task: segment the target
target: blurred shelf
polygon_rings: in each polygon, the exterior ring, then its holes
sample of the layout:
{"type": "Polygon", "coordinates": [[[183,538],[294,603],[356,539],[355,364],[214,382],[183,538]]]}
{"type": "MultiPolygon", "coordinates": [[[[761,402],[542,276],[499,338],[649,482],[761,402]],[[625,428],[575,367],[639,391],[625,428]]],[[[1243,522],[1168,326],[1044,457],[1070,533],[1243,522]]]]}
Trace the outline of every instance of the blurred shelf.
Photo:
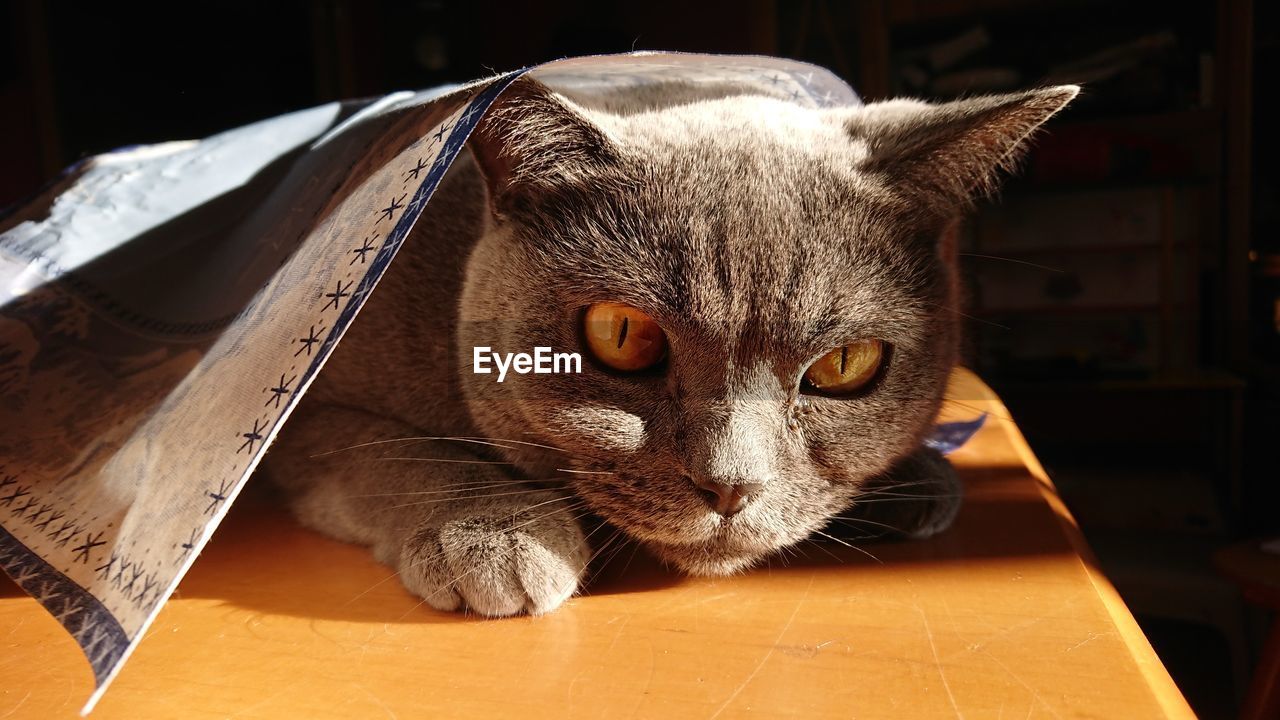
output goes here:
{"type": "MultiPolygon", "coordinates": [[[[1140,585],[1148,588],[1177,589],[1179,593],[1188,593],[1191,579],[1202,586],[1202,596],[1211,597],[1219,594],[1228,599],[1237,599],[1236,589],[1213,570],[1212,557],[1215,552],[1228,544],[1227,538],[1170,532],[1153,532],[1145,530],[1122,530],[1091,528],[1086,535],[1108,575],[1119,586],[1140,585]]],[[[1136,592],[1125,599],[1143,594],[1136,592]]]]}
{"type": "Polygon", "coordinates": [[[1055,181],[1042,180],[1038,181],[1015,177],[1011,179],[1000,193],[1004,196],[1013,196],[1047,193],[1096,193],[1102,191],[1119,191],[1126,190],[1207,188],[1214,182],[1213,178],[1200,175],[1173,175],[1164,177],[1147,177],[1069,180],[1055,181]]]}
{"type": "Polygon", "coordinates": [[[1184,457],[1177,465],[1152,462],[1149,453],[1138,453],[1130,462],[1119,462],[1109,457],[1105,463],[1081,461],[1078,457],[1047,457],[1045,461],[1064,499],[1086,532],[1095,528],[1195,534],[1226,534],[1227,525],[1212,472],[1204,468],[1188,467],[1184,457]]]}
{"type": "Polygon", "coordinates": [[[1068,116],[1057,122],[1055,126],[1060,129],[1118,130],[1142,134],[1156,135],[1189,134],[1198,132],[1215,133],[1219,131],[1222,120],[1222,111],[1216,108],[1191,108],[1179,110],[1111,116],[1075,117],[1068,116]]]}
{"type": "Polygon", "coordinates": [[[1255,357],[1251,361],[1248,367],[1251,382],[1261,387],[1264,391],[1273,396],[1280,397],[1280,363],[1255,357]]]}
{"type": "MultiPolygon", "coordinates": [[[[1079,253],[1094,254],[1129,253],[1137,252],[1158,251],[1166,247],[1160,243],[1130,243],[1079,245],[1052,245],[1036,247],[1001,248],[989,248],[992,253],[977,253],[961,252],[959,257],[969,257],[991,259],[1008,259],[1004,256],[1014,257],[1079,253]]],[[[1186,248],[1186,243],[1176,243],[1169,246],[1173,248],[1186,248]]]]}
{"type": "Polygon", "coordinates": [[[894,0],[886,3],[886,18],[890,25],[906,25],[941,21],[988,13],[1011,14],[1021,12],[1041,12],[1045,10],[1102,5],[1100,0],[894,0]]]}
{"type": "Polygon", "coordinates": [[[1066,305],[1056,306],[1039,306],[1023,308],[976,308],[972,314],[985,318],[1006,316],[1043,315],[1073,315],[1092,314],[1157,313],[1170,308],[1175,312],[1186,309],[1179,306],[1163,306],[1159,304],[1150,304],[1117,305],[1073,306],[1066,305]]]}

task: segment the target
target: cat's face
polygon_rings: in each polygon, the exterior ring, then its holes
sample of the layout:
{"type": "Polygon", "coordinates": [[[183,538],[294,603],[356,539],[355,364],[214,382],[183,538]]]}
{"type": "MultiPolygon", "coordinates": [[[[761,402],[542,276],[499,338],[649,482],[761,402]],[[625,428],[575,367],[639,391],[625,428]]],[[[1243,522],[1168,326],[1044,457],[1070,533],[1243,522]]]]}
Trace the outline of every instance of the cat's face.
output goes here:
{"type": "Polygon", "coordinates": [[[919,134],[920,106],[879,105],[879,110],[814,111],[763,98],[741,97],[623,116],[587,114],[525,83],[472,145],[491,185],[495,219],[471,259],[461,308],[464,378],[473,415],[487,434],[553,445],[564,453],[518,452],[512,455],[533,477],[562,476],[592,509],[686,572],[727,573],[807,536],[854,500],[862,484],[919,445],[936,413],[957,346],[953,247],[943,237],[969,192],[1013,146],[982,160],[980,173],[969,156],[948,167],[929,137],[900,137],[902,129],[919,134]],[[617,370],[584,342],[590,310],[604,303],[620,304],[652,322],[665,339],[665,352],[638,369],[617,370]],[[583,353],[582,374],[508,374],[502,384],[468,373],[473,344],[515,353],[543,346],[583,353]],[[870,341],[883,350],[862,384],[845,393],[822,392],[804,377],[830,351],[870,341]],[[922,155],[934,172],[973,177],[919,180],[903,158],[922,155]],[[535,140],[518,124],[537,122],[535,140]],[[730,510],[721,491],[735,487],[730,510]]]}

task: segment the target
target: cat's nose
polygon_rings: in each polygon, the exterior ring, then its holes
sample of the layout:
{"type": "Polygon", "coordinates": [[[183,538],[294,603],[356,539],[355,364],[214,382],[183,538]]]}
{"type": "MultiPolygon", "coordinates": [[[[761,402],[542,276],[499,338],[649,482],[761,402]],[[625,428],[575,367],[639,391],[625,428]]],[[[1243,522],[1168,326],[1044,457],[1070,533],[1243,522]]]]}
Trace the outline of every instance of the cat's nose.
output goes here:
{"type": "Polygon", "coordinates": [[[731,484],[700,478],[693,481],[703,498],[714,511],[725,517],[729,517],[741,511],[752,497],[760,492],[764,488],[763,484],[755,483],[737,483],[731,484]]]}

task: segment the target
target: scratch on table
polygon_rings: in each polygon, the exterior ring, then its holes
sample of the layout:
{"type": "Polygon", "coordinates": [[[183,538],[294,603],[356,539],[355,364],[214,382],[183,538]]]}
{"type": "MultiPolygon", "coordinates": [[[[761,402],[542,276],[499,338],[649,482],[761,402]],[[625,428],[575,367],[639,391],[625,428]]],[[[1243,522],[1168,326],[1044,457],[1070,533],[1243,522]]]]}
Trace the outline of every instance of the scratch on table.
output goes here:
{"type": "Polygon", "coordinates": [[[576,673],[566,689],[565,701],[565,706],[568,710],[572,711],[574,707],[574,700],[573,696],[577,684],[583,675],[587,672],[585,668],[576,673]]]}
{"type": "Polygon", "coordinates": [[[391,720],[398,720],[398,716],[388,705],[372,692],[364,686],[360,684],[353,684],[362,691],[379,706],[380,706],[391,720]]]}
{"type": "MultiPolygon", "coordinates": [[[[377,628],[370,628],[365,640],[359,644],[359,649],[360,653],[355,664],[356,669],[362,667],[370,645],[372,644],[374,635],[377,632],[377,628]]],[[[384,623],[383,629],[384,635],[386,627],[384,623]]]]}
{"type": "Polygon", "coordinates": [[[309,618],[307,624],[309,630],[313,636],[320,638],[339,649],[345,649],[345,643],[339,639],[329,636],[326,631],[322,629],[322,625],[329,624],[329,621],[316,618],[309,618]]]}
{"type": "Polygon", "coordinates": [[[717,709],[708,720],[715,720],[752,681],[769,659],[783,637],[794,621],[800,608],[808,597],[815,579],[815,575],[810,575],[809,583],[806,587],[803,594],[796,603],[790,616],[767,651],[752,671],[744,680],[717,709]]]}
{"type": "Polygon", "coordinates": [[[20,615],[19,621],[16,625],[12,626],[8,634],[10,636],[14,635],[25,623],[25,617],[20,615]]]}
{"type": "MultiPolygon", "coordinates": [[[[1025,621],[1012,625],[1007,626],[974,643],[970,637],[955,633],[967,642],[965,651],[972,653],[984,651],[986,646],[995,641],[1016,633],[1020,633],[1047,621],[1058,619],[1062,610],[1072,607],[1075,603],[1072,598],[1067,598],[1051,611],[1025,621]]],[[[951,620],[954,629],[955,623],[955,617],[949,604],[944,598],[940,598],[947,615],[951,620]]]]}
{"type": "Polygon", "coordinates": [[[983,649],[982,653],[995,662],[1005,671],[1007,675],[1013,679],[1031,694],[1033,701],[1028,709],[1028,716],[1029,718],[1037,703],[1044,706],[1055,718],[1061,720],[1062,716],[1058,713],[1056,709],[1046,701],[1036,689],[1027,683],[1002,661],[993,654],[983,649]]]}
{"type": "MultiPolygon", "coordinates": [[[[1042,616],[1036,619],[1010,627],[977,643],[969,643],[963,634],[956,633],[956,637],[966,640],[965,651],[982,653],[998,665],[1017,683],[1032,695],[1032,701],[1027,708],[1027,716],[1030,717],[1036,708],[1036,702],[1043,706],[1055,717],[1062,718],[1054,707],[1043,698],[1037,689],[1032,687],[1026,682],[1007,665],[986,648],[987,644],[995,639],[1019,630],[1024,630],[1048,618],[1048,616],[1042,616]]],[[[1066,652],[1072,651],[1086,643],[1110,633],[1092,633],[1090,637],[1070,648],[1066,652]]],[[[944,599],[941,604],[946,609],[948,618],[951,618],[952,628],[955,624],[955,616],[951,614],[951,605],[944,599]]],[[[1062,603],[1055,612],[1075,604],[1069,600],[1062,603]]],[[[928,620],[925,620],[925,628],[928,628],[928,620]]],[[[928,642],[933,643],[932,634],[928,642]]],[[[937,658],[937,650],[932,654],[937,658]]],[[[943,678],[943,684],[947,680],[943,678]]]]}
{"type": "Polygon", "coordinates": [[[32,692],[28,691],[21,700],[2,716],[0,716],[5,718],[13,716],[17,711],[31,696],[32,692]]]}
{"type": "Polygon", "coordinates": [[[917,606],[917,611],[919,612],[925,628],[930,647],[940,679],[953,709],[957,717],[963,720],[963,714],[958,706],[954,695],[948,681],[940,659],[929,622],[926,613],[917,606]]]}
{"type": "MultiPolygon", "coordinates": [[[[621,625],[619,625],[606,651],[607,654],[612,651],[629,623],[631,618],[630,614],[625,616],[621,625]]],[[[612,619],[609,623],[613,623],[612,619]]]]}
{"type": "Polygon", "coordinates": [[[1095,632],[1090,632],[1087,638],[1067,649],[1063,652],[1071,652],[1102,637],[1112,634],[1111,632],[1105,632],[1101,633],[1095,632]]]}
{"type": "MultiPolygon", "coordinates": [[[[954,631],[955,619],[949,604],[943,599],[943,606],[952,622],[953,630],[958,638],[966,642],[966,651],[972,653],[980,652],[1001,667],[1005,673],[1019,684],[1031,694],[1032,701],[1027,709],[1029,718],[1037,703],[1044,705],[1054,717],[1061,718],[1057,712],[1040,694],[1037,690],[1028,684],[995,655],[986,649],[986,645],[994,639],[1028,628],[1049,617],[1043,616],[1032,621],[1009,627],[1005,630],[988,637],[980,642],[972,643],[963,634],[954,631]]],[[[1069,599],[1058,607],[1055,613],[1074,603],[1069,599]]],[[[1084,642],[1088,642],[1096,638],[1089,638],[1084,642]]]]}
{"type": "Polygon", "coordinates": [[[292,685],[287,685],[278,689],[274,692],[250,705],[238,708],[226,717],[230,718],[243,717],[253,713],[257,709],[277,699],[288,692],[292,689],[292,685]]]}
{"type": "Polygon", "coordinates": [[[788,656],[810,659],[817,656],[822,649],[837,641],[833,639],[824,642],[812,645],[807,644],[793,645],[777,645],[776,647],[788,656]]]}
{"type": "Polygon", "coordinates": [[[730,598],[735,596],[739,593],[733,592],[725,592],[717,594],[699,597],[694,604],[695,607],[700,606],[726,598],[730,598]]]}
{"type": "Polygon", "coordinates": [[[651,641],[645,640],[649,650],[649,667],[647,676],[640,692],[635,694],[636,700],[628,717],[635,718],[639,713],[642,704],[647,696],[652,685],[656,666],[654,649],[651,641]]]}

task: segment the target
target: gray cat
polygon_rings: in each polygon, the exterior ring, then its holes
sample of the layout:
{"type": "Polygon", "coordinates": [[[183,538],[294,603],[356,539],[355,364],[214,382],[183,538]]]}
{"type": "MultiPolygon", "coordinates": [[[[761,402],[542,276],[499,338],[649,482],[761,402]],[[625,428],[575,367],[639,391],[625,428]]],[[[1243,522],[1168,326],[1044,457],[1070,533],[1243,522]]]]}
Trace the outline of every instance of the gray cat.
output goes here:
{"type": "Polygon", "coordinates": [[[578,590],[592,555],[582,520],[601,517],[670,565],[692,574],[731,574],[811,535],[839,513],[911,538],[945,530],[959,510],[960,484],[946,459],[924,447],[958,351],[955,220],[1013,159],[1032,132],[1079,92],[1072,85],[940,104],[898,100],[845,109],[811,109],[756,95],[659,103],[651,96],[587,109],[525,77],[511,86],[481,124],[375,292],[266,460],[301,522],[341,539],[369,545],[379,560],[397,569],[404,584],[436,608],[498,616],[552,611],[578,590]],[[581,373],[478,374],[473,367],[476,346],[514,354],[542,346],[582,354],[581,373]],[[913,502],[858,502],[903,487],[913,502]]]}

